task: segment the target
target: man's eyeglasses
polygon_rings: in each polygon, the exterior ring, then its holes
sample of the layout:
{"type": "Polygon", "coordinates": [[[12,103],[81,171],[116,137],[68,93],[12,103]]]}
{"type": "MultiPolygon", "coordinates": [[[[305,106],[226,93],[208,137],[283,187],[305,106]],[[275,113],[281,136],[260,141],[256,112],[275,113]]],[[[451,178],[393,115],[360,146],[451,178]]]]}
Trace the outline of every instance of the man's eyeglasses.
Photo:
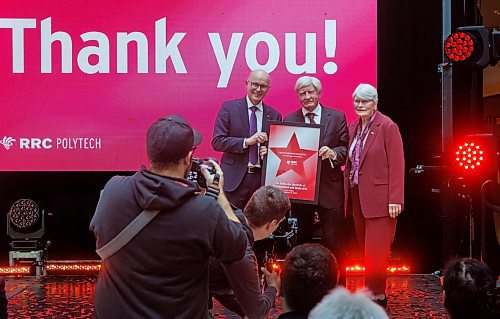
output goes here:
{"type": "Polygon", "coordinates": [[[353,100],[354,104],[359,105],[365,105],[373,101],[374,100],[367,100],[359,99],[355,99],[353,100]]]}
{"type": "Polygon", "coordinates": [[[256,82],[251,81],[247,81],[247,83],[249,83],[252,89],[257,89],[259,88],[264,91],[268,89],[269,89],[270,86],[265,84],[260,84],[256,82]]]}

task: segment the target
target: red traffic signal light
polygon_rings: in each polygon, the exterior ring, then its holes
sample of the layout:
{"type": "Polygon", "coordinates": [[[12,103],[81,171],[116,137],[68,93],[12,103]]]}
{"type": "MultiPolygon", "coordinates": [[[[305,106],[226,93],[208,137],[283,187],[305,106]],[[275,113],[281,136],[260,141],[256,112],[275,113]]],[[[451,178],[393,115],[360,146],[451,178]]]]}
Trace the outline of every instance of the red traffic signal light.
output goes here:
{"type": "Polygon", "coordinates": [[[490,50],[490,32],[485,26],[466,26],[464,27],[460,27],[445,40],[444,47],[444,53],[451,61],[459,63],[467,63],[467,64],[483,68],[490,64],[490,58],[493,58],[491,62],[494,66],[496,60],[490,50]]]}

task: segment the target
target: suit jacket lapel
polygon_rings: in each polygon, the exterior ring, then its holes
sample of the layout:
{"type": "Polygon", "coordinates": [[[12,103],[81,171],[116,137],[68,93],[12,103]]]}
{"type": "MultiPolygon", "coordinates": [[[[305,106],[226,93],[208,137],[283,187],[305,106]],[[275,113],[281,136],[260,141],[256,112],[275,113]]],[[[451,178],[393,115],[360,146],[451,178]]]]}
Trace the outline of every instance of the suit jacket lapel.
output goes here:
{"type": "Polygon", "coordinates": [[[263,109],[262,127],[262,131],[268,132],[268,130],[269,126],[268,121],[271,120],[271,113],[269,108],[266,104],[262,103],[263,109]]]}
{"type": "Polygon", "coordinates": [[[348,128],[349,132],[349,141],[348,148],[349,150],[355,138],[356,130],[358,123],[359,120],[351,123],[348,128]]]}
{"type": "Polygon", "coordinates": [[[368,134],[365,144],[362,149],[360,161],[359,166],[361,167],[362,164],[364,159],[365,158],[368,151],[376,137],[379,131],[380,126],[382,123],[382,119],[379,112],[379,114],[377,114],[370,128],[370,132],[368,134]]]}
{"type": "Polygon", "coordinates": [[[321,116],[320,124],[325,125],[324,132],[326,133],[330,124],[331,120],[331,115],[329,111],[322,105],[322,109],[321,116]]]}
{"type": "Polygon", "coordinates": [[[296,118],[296,122],[303,123],[305,123],[305,119],[302,112],[302,108],[300,108],[295,114],[296,118]]]}
{"type": "Polygon", "coordinates": [[[249,118],[248,113],[248,108],[246,100],[246,96],[245,98],[239,100],[240,106],[239,104],[240,110],[241,122],[243,126],[244,131],[248,133],[250,130],[249,118]]]}

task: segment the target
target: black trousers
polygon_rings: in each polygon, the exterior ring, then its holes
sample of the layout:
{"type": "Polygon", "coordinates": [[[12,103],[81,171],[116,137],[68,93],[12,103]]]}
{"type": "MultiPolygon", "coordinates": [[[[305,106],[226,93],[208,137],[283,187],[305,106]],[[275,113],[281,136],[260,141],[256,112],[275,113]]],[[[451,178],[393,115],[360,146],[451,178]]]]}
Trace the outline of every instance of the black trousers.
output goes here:
{"type": "Polygon", "coordinates": [[[251,174],[246,172],[243,179],[240,184],[234,191],[230,192],[225,192],[226,196],[230,203],[239,208],[243,210],[252,195],[261,185],[261,179],[262,175],[260,169],[258,172],[251,174]]]}
{"type": "Polygon", "coordinates": [[[345,271],[347,254],[346,235],[346,227],[347,225],[342,205],[338,207],[327,209],[319,206],[304,204],[292,204],[292,215],[298,218],[298,231],[297,238],[298,244],[311,243],[314,231],[314,218],[315,212],[318,212],[321,227],[322,237],[321,243],[333,253],[337,261],[340,274],[340,284],[345,285],[345,271]]]}

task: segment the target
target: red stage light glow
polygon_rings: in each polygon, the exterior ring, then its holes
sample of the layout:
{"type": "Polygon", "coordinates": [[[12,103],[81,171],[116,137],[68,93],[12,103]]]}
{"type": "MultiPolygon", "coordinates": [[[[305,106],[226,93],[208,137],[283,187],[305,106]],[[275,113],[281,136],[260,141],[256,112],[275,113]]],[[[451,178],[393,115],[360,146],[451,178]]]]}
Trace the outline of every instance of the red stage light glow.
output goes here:
{"type": "Polygon", "coordinates": [[[71,272],[75,271],[80,272],[95,272],[100,270],[100,264],[71,264],[63,265],[47,264],[46,266],[46,270],[49,271],[59,271],[63,272],[67,271],[71,272]]]}
{"type": "Polygon", "coordinates": [[[474,171],[480,169],[482,164],[484,167],[484,159],[486,155],[484,151],[480,145],[476,142],[466,142],[462,144],[464,145],[459,145],[455,153],[455,160],[458,165],[458,167],[466,171],[474,171]]]}
{"type": "Polygon", "coordinates": [[[30,270],[31,270],[29,266],[20,266],[16,267],[0,267],[0,275],[23,275],[30,274],[30,270]]]}
{"type": "Polygon", "coordinates": [[[97,274],[101,267],[100,261],[48,261],[45,265],[45,269],[48,275],[49,274],[97,274]]]}
{"type": "MultiPolygon", "coordinates": [[[[409,266],[405,265],[399,265],[395,266],[391,266],[387,267],[387,272],[391,274],[399,274],[410,273],[411,270],[409,266]]],[[[358,264],[354,265],[346,266],[346,273],[349,274],[363,274],[365,271],[365,267],[361,265],[358,264]]]]}
{"type": "Polygon", "coordinates": [[[475,40],[469,33],[459,31],[451,34],[445,41],[444,48],[446,56],[451,60],[455,62],[464,61],[469,58],[472,54],[474,50],[474,46],[475,40]]]}

